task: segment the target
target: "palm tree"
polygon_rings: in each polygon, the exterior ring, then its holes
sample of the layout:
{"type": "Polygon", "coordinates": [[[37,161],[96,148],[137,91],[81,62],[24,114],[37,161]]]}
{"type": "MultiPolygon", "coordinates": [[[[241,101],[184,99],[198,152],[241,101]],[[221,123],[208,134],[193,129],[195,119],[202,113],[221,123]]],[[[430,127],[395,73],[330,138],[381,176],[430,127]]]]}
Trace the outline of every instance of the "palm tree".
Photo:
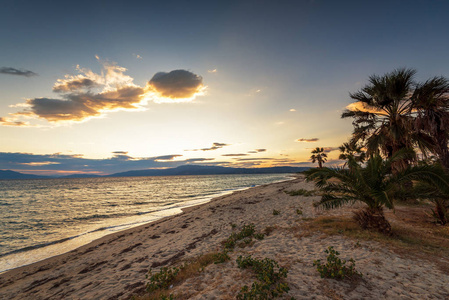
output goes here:
{"type": "Polygon", "coordinates": [[[443,166],[447,169],[449,169],[449,151],[448,146],[449,138],[448,134],[449,128],[449,80],[443,77],[435,77],[417,86],[412,97],[417,114],[415,121],[416,128],[423,130],[433,137],[434,143],[433,151],[438,157],[443,166]]]}
{"type": "MultiPolygon", "coordinates": [[[[410,149],[417,147],[424,153],[430,149],[432,145],[432,137],[422,129],[417,129],[414,125],[414,102],[412,96],[414,91],[415,83],[413,80],[416,71],[412,69],[399,69],[381,76],[373,75],[369,77],[369,83],[359,91],[349,96],[355,100],[350,109],[345,110],[342,115],[342,118],[353,118],[354,129],[352,142],[356,143],[360,142],[366,147],[368,156],[375,153],[382,153],[385,157],[390,158],[398,151],[405,148],[410,149]]],[[[399,171],[406,168],[412,158],[405,160],[395,162],[394,168],[399,171]]]]}
{"type": "Polygon", "coordinates": [[[405,159],[411,155],[410,151],[403,150],[398,152],[392,157],[384,161],[380,154],[374,154],[370,156],[366,163],[366,168],[356,162],[354,158],[349,157],[350,170],[342,168],[333,169],[329,168],[315,169],[311,169],[305,172],[308,181],[315,181],[316,186],[323,191],[323,196],[317,206],[327,209],[340,207],[346,204],[352,204],[356,202],[366,203],[367,207],[355,213],[354,219],[365,229],[375,229],[384,233],[391,233],[391,226],[384,216],[383,208],[393,209],[395,197],[400,186],[403,182],[419,181],[436,186],[445,191],[449,190],[448,178],[441,167],[435,165],[409,166],[400,172],[392,173],[392,166],[396,161],[405,159]],[[329,181],[332,177],[338,180],[329,181]]]}
{"type": "MultiPolygon", "coordinates": [[[[359,163],[363,163],[366,157],[366,153],[363,151],[363,147],[356,144],[357,143],[351,142],[347,142],[342,144],[339,148],[340,152],[339,159],[342,160],[348,160],[352,158],[353,159],[357,162],[359,163]]],[[[343,166],[344,168],[347,164],[347,161],[343,166]]]]}
{"type": "Polygon", "coordinates": [[[312,156],[310,158],[312,161],[312,163],[318,162],[319,168],[322,168],[323,162],[324,164],[327,160],[327,154],[325,153],[323,148],[316,147],[311,153],[312,153],[312,156]]]}

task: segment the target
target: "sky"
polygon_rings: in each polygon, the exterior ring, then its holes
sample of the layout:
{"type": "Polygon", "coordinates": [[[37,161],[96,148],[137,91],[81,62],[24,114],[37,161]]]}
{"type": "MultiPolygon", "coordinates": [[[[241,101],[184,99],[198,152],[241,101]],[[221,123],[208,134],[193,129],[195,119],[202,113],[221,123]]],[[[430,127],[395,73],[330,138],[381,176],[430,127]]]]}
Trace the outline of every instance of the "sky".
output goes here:
{"type": "Polygon", "coordinates": [[[449,76],[448,0],[334,1],[330,0],[254,1],[37,1],[3,0],[0,12],[0,169],[46,175],[67,175],[75,173],[108,174],[130,170],[174,167],[185,164],[199,164],[240,167],[311,166],[310,151],[316,147],[324,147],[328,155],[328,165],[338,165],[338,146],[349,139],[352,131],[351,121],[339,118],[350,101],[349,93],[358,91],[373,74],[382,75],[400,67],[415,68],[419,82],[434,76],[449,76]]]}

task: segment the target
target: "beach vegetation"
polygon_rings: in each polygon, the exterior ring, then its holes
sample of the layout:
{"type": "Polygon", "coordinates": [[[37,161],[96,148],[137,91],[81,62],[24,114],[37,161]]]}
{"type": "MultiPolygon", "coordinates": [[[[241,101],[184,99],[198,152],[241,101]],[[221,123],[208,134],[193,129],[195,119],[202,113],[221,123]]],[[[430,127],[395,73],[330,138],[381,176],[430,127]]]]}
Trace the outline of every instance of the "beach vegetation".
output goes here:
{"type": "Polygon", "coordinates": [[[227,239],[222,242],[223,245],[225,250],[229,251],[234,249],[237,244],[240,247],[244,247],[252,244],[252,238],[257,238],[255,239],[260,240],[264,238],[264,234],[262,233],[256,233],[254,224],[250,223],[251,224],[244,224],[240,232],[233,232],[227,239]]]}
{"type": "Polygon", "coordinates": [[[280,213],[280,211],[278,210],[273,209],[273,210],[272,214],[275,215],[279,215],[280,213]]]}
{"type": "Polygon", "coordinates": [[[164,267],[159,270],[159,272],[154,273],[150,268],[150,270],[146,277],[149,281],[146,286],[148,294],[142,297],[134,297],[134,299],[174,299],[175,295],[168,293],[171,287],[178,284],[203,272],[206,267],[211,264],[217,264],[226,262],[230,260],[228,253],[225,249],[220,252],[212,252],[205,254],[199,256],[184,263],[178,267],[164,267]]]}
{"type": "Polygon", "coordinates": [[[297,190],[285,191],[285,193],[291,196],[303,196],[307,197],[311,196],[315,196],[315,191],[311,191],[304,189],[299,189],[297,190]]]}
{"type": "Polygon", "coordinates": [[[322,263],[320,259],[314,261],[312,265],[317,267],[317,270],[320,274],[322,278],[342,279],[349,278],[356,276],[362,276],[362,274],[355,270],[355,262],[353,258],[348,259],[349,266],[346,265],[346,261],[339,258],[340,253],[333,248],[333,246],[329,246],[324,252],[328,255],[326,259],[326,263],[322,263]]]}
{"type": "Polygon", "coordinates": [[[301,215],[303,215],[303,213],[301,209],[296,209],[296,214],[301,215]]]}
{"type": "Polygon", "coordinates": [[[324,163],[327,161],[327,155],[324,151],[324,148],[316,147],[315,149],[311,151],[312,155],[310,158],[312,160],[312,164],[313,163],[317,162],[319,168],[322,168],[324,163]]]}
{"type": "Polygon", "coordinates": [[[150,269],[147,275],[149,282],[146,287],[147,291],[151,292],[155,291],[159,289],[168,289],[179,272],[179,268],[174,268],[162,267],[159,272],[155,273],[153,273],[152,269],[150,269]]]}
{"type": "Polygon", "coordinates": [[[285,293],[288,293],[289,289],[288,284],[284,281],[288,273],[287,269],[279,266],[277,262],[268,258],[261,259],[253,258],[250,255],[245,257],[239,256],[236,261],[239,268],[244,269],[251,269],[256,275],[257,280],[250,287],[246,285],[242,287],[236,299],[273,299],[278,297],[285,293]]]}
{"type": "Polygon", "coordinates": [[[397,161],[402,161],[406,157],[410,155],[410,151],[404,150],[398,152],[391,158],[384,160],[379,153],[371,155],[364,166],[358,163],[351,157],[348,162],[351,167],[350,169],[342,168],[325,168],[311,169],[306,172],[306,178],[310,181],[315,181],[316,186],[323,192],[321,200],[317,204],[317,206],[325,209],[331,209],[340,207],[346,204],[353,204],[357,202],[365,203],[367,207],[355,213],[354,218],[361,227],[365,229],[373,229],[387,234],[391,233],[391,226],[384,216],[383,208],[394,209],[394,201],[401,193],[402,183],[407,182],[423,182],[436,188],[442,191],[449,190],[449,182],[447,176],[442,168],[437,165],[425,165],[409,166],[399,172],[392,172],[393,166],[397,161]]]}

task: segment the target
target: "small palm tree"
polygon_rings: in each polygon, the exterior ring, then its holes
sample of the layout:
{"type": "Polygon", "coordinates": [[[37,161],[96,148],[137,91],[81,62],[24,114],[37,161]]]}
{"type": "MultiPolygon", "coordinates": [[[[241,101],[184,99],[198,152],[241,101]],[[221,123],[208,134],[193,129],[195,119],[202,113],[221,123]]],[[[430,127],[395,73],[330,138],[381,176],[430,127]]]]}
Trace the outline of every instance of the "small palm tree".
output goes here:
{"type": "Polygon", "coordinates": [[[391,226],[384,216],[383,208],[394,209],[394,200],[402,183],[413,181],[424,182],[445,191],[449,190],[449,181],[442,168],[437,165],[409,166],[400,172],[392,173],[392,166],[396,161],[406,159],[411,155],[409,151],[404,150],[398,152],[391,159],[383,160],[380,154],[375,154],[370,156],[366,163],[366,167],[363,167],[350,157],[349,161],[350,169],[339,168],[335,169],[326,168],[318,169],[311,169],[305,172],[307,180],[314,180],[317,187],[319,187],[324,193],[318,206],[327,209],[340,207],[346,204],[352,204],[356,202],[366,203],[367,207],[355,213],[354,219],[365,229],[374,229],[384,233],[391,233],[391,226]],[[338,180],[329,181],[332,177],[338,180]]]}
{"type": "MultiPolygon", "coordinates": [[[[352,141],[351,142],[343,143],[344,144],[339,147],[340,152],[339,159],[348,161],[352,159],[359,163],[363,163],[364,162],[366,157],[366,153],[362,150],[363,148],[356,143],[352,141]]],[[[344,167],[349,163],[347,162],[342,166],[344,167]]]]}
{"type": "Polygon", "coordinates": [[[327,154],[325,153],[323,148],[316,147],[311,153],[312,153],[312,156],[310,158],[312,161],[312,163],[318,162],[319,168],[322,168],[323,162],[324,164],[327,160],[327,154]]]}

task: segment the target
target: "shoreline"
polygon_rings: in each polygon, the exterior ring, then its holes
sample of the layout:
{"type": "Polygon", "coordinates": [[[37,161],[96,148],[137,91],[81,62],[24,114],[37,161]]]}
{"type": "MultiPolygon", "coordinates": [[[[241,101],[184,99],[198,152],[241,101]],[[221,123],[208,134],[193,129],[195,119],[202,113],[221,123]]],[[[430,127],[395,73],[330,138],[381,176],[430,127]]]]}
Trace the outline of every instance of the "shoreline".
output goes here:
{"type": "MultiPolygon", "coordinates": [[[[261,185],[252,186],[223,191],[191,200],[192,203],[176,203],[165,209],[158,210],[150,213],[145,219],[136,221],[130,220],[124,223],[116,224],[106,227],[96,228],[90,231],[80,233],[77,235],[64,238],[62,242],[54,241],[39,245],[31,246],[22,249],[18,249],[0,256],[0,275],[18,268],[31,265],[56,256],[62,255],[87,245],[109,235],[117,234],[124,231],[155,222],[168,217],[182,214],[184,209],[205,204],[217,198],[232,194],[232,193],[260,186],[261,185]],[[11,267],[2,269],[7,266],[8,260],[19,261],[18,263],[13,263],[11,267]]],[[[286,178],[271,183],[276,183],[294,179],[295,174],[286,175],[286,178]]]]}
{"type": "MultiPolygon", "coordinates": [[[[423,295],[429,295],[435,299],[443,299],[449,296],[449,276],[429,261],[400,256],[375,241],[357,242],[341,236],[305,235],[298,231],[298,224],[325,214],[313,208],[313,203],[319,197],[288,196],[284,191],[314,188],[300,178],[258,186],[213,199],[207,203],[183,209],[182,213],[106,236],[70,252],[0,274],[0,298],[11,299],[129,299],[132,295],[144,293],[146,280],[145,276],[150,268],[157,269],[166,266],[178,265],[183,261],[220,249],[221,243],[234,231],[229,224],[234,223],[240,228],[245,224],[254,223],[258,232],[271,227],[273,232],[250,247],[238,248],[231,255],[231,260],[223,264],[209,266],[197,276],[173,288],[175,294],[183,293],[186,299],[234,298],[244,284],[250,284],[253,280],[250,272],[242,272],[236,265],[235,260],[238,255],[250,255],[275,259],[282,266],[288,266],[289,272],[287,280],[291,290],[286,296],[309,300],[312,295],[319,299],[339,299],[338,294],[348,298],[390,299],[403,297],[411,299],[422,299],[423,295]],[[365,275],[358,284],[342,281],[321,279],[312,264],[313,260],[324,258],[324,250],[332,244],[342,255],[342,259],[354,257],[357,269],[365,275]],[[279,210],[281,215],[273,215],[273,209],[279,210]],[[301,215],[297,214],[297,209],[303,210],[301,215]]],[[[351,208],[346,210],[330,211],[331,215],[351,214],[351,208]]]]}

